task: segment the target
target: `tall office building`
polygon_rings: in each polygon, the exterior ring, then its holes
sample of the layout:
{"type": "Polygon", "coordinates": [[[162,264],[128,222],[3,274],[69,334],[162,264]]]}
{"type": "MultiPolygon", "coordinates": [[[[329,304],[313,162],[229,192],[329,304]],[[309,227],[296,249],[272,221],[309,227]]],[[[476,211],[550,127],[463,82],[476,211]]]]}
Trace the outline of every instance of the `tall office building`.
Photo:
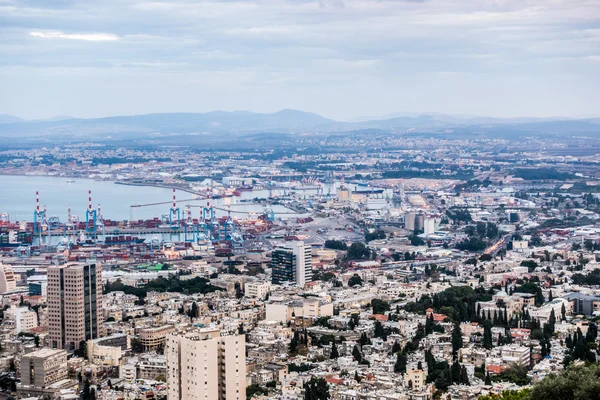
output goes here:
{"type": "Polygon", "coordinates": [[[12,269],[9,265],[5,265],[0,263],[0,295],[11,291],[16,288],[16,280],[12,269]]]}
{"type": "Polygon", "coordinates": [[[168,393],[169,400],[237,400],[246,398],[245,335],[225,336],[220,336],[220,330],[211,328],[194,328],[187,332],[173,333],[168,336],[166,348],[168,393]]]}
{"type": "Polygon", "coordinates": [[[47,293],[50,346],[54,348],[70,350],[75,350],[79,348],[81,342],[103,336],[102,287],[101,268],[99,264],[70,264],[59,266],[52,266],[48,268],[47,293]]]}
{"type": "Polygon", "coordinates": [[[304,242],[300,241],[291,241],[278,246],[273,250],[271,259],[272,277],[272,283],[278,284],[285,282],[295,283],[301,287],[307,282],[312,282],[312,252],[310,246],[305,246],[304,242]]]}

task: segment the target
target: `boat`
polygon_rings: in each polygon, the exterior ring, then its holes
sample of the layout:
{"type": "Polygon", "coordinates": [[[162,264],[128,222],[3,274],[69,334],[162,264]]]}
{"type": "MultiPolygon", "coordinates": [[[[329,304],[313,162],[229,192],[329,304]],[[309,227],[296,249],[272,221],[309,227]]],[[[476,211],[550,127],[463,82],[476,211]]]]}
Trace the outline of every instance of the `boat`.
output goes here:
{"type": "Polygon", "coordinates": [[[354,194],[366,194],[364,195],[373,194],[382,194],[384,191],[384,189],[372,189],[368,190],[355,190],[351,192],[354,194]]]}
{"type": "Polygon", "coordinates": [[[140,244],[144,243],[146,239],[133,236],[125,236],[122,235],[118,236],[107,236],[105,239],[104,244],[107,245],[111,245],[132,244],[140,244]]]}
{"type": "Polygon", "coordinates": [[[28,232],[11,230],[12,231],[4,232],[0,233],[0,248],[8,248],[24,246],[28,246],[32,244],[33,238],[32,233],[28,232]]]}
{"type": "Polygon", "coordinates": [[[67,183],[71,184],[69,183],[75,183],[75,180],[71,179],[68,179],[67,182],[67,183]]]}

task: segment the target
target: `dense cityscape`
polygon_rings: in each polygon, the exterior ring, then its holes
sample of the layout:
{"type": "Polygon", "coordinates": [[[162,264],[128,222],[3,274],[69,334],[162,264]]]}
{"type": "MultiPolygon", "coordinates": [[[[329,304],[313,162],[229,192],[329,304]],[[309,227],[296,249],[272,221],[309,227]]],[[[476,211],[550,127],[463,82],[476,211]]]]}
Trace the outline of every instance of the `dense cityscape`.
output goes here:
{"type": "MultiPolygon", "coordinates": [[[[261,150],[212,150],[118,147],[95,143],[3,150],[0,171],[3,175],[51,179],[67,186],[80,182],[90,188],[87,210],[69,210],[65,219],[43,205],[44,193],[31,188],[29,217],[2,214],[0,290],[2,294],[2,389],[15,398],[180,399],[209,398],[234,399],[465,399],[540,398],[560,385],[576,390],[575,380],[597,375],[597,324],[600,313],[600,232],[599,217],[600,170],[597,152],[572,140],[547,139],[546,148],[514,150],[503,140],[434,139],[423,133],[422,139],[406,140],[404,148],[382,150],[374,140],[350,151],[299,146],[261,150]],[[115,182],[114,188],[160,187],[164,197],[145,200],[164,212],[150,219],[114,218],[93,202],[95,182],[115,182]],[[560,384],[555,375],[566,377],[560,384]]],[[[132,217],[147,204],[126,204],[132,217]]]]}
{"type": "Polygon", "coordinates": [[[600,1],[585,0],[0,0],[0,400],[600,400],[600,1]]]}

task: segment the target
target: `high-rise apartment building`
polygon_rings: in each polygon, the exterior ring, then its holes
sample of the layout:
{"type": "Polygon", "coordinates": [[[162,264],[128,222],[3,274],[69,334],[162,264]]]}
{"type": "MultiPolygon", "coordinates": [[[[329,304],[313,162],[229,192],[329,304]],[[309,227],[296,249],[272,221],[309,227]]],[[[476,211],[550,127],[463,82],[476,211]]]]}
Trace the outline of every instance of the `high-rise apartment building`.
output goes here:
{"type": "Polygon", "coordinates": [[[75,350],[79,348],[81,342],[103,336],[102,288],[101,269],[100,264],[67,264],[69,265],[53,266],[49,267],[47,272],[48,276],[47,291],[48,316],[50,347],[69,350],[75,350]]]}
{"type": "Polygon", "coordinates": [[[278,284],[285,282],[295,283],[302,288],[306,282],[312,282],[312,251],[310,246],[305,246],[304,242],[300,241],[291,241],[278,246],[273,250],[271,259],[272,277],[272,283],[278,284]]]}
{"type": "Polygon", "coordinates": [[[12,267],[0,263],[0,295],[11,291],[16,288],[16,282],[12,267]]]}
{"type": "Polygon", "coordinates": [[[220,330],[209,328],[194,328],[188,332],[173,333],[168,336],[166,350],[167,365],[168,399],[173,400],[237,400],[246,398],[245,335],[220,336],[220,330]]]}

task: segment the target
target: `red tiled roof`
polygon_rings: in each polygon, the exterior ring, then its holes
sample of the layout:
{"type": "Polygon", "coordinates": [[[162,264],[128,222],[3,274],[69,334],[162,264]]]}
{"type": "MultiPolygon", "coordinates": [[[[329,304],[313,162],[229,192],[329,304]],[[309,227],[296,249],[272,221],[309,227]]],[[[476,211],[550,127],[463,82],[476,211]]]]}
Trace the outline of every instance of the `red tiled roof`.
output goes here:
{"type": "Polygon", "coordinates": [[[379,314],[372,314],[371,318],[380,321],[388,321],[388,317],[387,315],[379,314]]]}
{"type": "Polygon", "coordinates": [[[505,370],[506,368],[506,366],[500,365],[487,365],[486,368],[487,371],[492,373],[493,374],[499,374],[505,370]]]}

